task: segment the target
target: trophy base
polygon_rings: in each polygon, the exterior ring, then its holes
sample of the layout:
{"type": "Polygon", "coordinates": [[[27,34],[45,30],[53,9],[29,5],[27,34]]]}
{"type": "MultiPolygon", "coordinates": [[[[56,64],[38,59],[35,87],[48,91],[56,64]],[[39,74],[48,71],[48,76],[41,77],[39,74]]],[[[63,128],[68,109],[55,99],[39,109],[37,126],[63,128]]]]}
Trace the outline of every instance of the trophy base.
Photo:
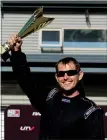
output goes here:
{"type": "Polygon", "coordinates": [[[5,62],[10,56],[9,52],[10,50],[9,45],[6,43],[4,44],[0,47],[0,51],[1,57],[5,62]]]}

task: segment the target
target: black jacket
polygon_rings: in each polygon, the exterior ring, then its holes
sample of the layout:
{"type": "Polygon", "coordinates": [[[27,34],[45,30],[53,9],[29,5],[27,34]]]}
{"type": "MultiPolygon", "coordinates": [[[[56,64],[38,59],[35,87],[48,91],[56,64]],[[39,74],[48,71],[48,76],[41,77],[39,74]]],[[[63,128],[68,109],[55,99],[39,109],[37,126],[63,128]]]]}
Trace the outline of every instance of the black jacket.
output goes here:
{"type": "Polygon", "coordinates": [[[99,140],[103,140],[104,138],[103,114],[103,113],[102,109],[97,106],[94,102],[90,100],[85,97],[78,96],[73,98],[69,98],[62,96],[62,95],[61,91],[57,88],[55,88],[51,90],[44,87],[43,86],[41,82],[41,85],[36,84],[31,75],[30,68],[29,68],[27,63],[25,54],[21,52],[14,52],[11,57],[10,59],[12,64],[13,70],[20,86],[28,97],[31,103],[41,114],[40,135],[40,139],[47,140],[57,140],[61,139],[68,140],[80,140],[87,139],[92,140],[94,139],[99,140]]]}

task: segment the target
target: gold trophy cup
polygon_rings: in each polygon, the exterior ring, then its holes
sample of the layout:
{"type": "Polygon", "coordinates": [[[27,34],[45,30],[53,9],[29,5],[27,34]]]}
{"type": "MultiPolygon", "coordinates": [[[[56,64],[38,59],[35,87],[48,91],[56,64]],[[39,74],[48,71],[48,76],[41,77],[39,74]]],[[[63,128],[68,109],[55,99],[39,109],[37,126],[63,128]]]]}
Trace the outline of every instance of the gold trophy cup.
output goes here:
{"type": "MultiPolygon", "coordinates": [[[[54,19],[55,18],[44,17],[43,14],[43,7],[38,8],[37,11],[36,9],[32,15],[22,28],[19,32],[18,35],[19,36],[22,38],[23,38],[31,34],[32,33],[36,32],[37,31],[51,23],[54,19]]],[[[7,54],[10,50],[9,44],[7,42],[5,43],[2,45],[1,44],[0,52],[2,59],[5,59],[3,60],[8,59],[4,57],[7,56],[4,54],[7,54]]]]}

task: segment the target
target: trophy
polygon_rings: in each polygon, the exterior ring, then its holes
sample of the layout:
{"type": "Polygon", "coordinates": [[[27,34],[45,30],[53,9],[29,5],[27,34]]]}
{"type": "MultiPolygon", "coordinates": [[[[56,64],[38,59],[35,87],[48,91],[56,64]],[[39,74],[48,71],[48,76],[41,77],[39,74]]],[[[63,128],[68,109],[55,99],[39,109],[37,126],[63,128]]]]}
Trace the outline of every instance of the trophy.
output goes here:
{"type": "MultiPolygon", "coordinates": [[[[18,35],[19,36],[22,38],[23,38],[31,34],[32,33],[36,32],[37,31],[51,23],[54,19],[55,18],[44,17],[43,14],[43,7],[38,8],[37,11],[36,9],[32,15],[22,28],[19,32],[18,35]]],[[[2,45],[1,44],[0,52],[2,59],[6,60],[9,56],[8,57],[9,53],[8,53],[10,50],[10,48],[8,43],[7,42],[5,43],[2,45]]]]}

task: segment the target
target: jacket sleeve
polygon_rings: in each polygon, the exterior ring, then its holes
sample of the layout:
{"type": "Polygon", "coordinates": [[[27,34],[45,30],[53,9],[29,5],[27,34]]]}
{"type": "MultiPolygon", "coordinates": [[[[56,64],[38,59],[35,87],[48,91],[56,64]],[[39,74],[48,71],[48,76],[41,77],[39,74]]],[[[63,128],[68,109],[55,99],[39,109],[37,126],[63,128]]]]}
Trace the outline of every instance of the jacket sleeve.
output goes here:
{"type": "Polygon", "coordinates": [[[105,137],[104,132],[104,118],[103,120],[104,115],[103,111],[100,109],[97,110],[89,115],[87,119],[85,121],[85,125],[84,129],[85,135],[88,139],[89,137],[89,140],[94,140],[92,139],[99,140],[104,140],[105,137]]]}
{"type": "Polygon", "coordinates": [[[28,97],[32,105],[41,112],[42,108],[44,107],[45,101],[45,94],[41,92],[45,92],[46,91],[43,91],[43,87],[41,91],[40,89],[42,88],[37,88],[35,84],[35,82],[30,71],[30,69],[27,62],[26,57],[26,56],[23,52],[19,51],[17,52],[13,52],[10,58],[11,63],[12,65],[13,71],[18,82],[18,83],[23,91],[28,97]]]}

